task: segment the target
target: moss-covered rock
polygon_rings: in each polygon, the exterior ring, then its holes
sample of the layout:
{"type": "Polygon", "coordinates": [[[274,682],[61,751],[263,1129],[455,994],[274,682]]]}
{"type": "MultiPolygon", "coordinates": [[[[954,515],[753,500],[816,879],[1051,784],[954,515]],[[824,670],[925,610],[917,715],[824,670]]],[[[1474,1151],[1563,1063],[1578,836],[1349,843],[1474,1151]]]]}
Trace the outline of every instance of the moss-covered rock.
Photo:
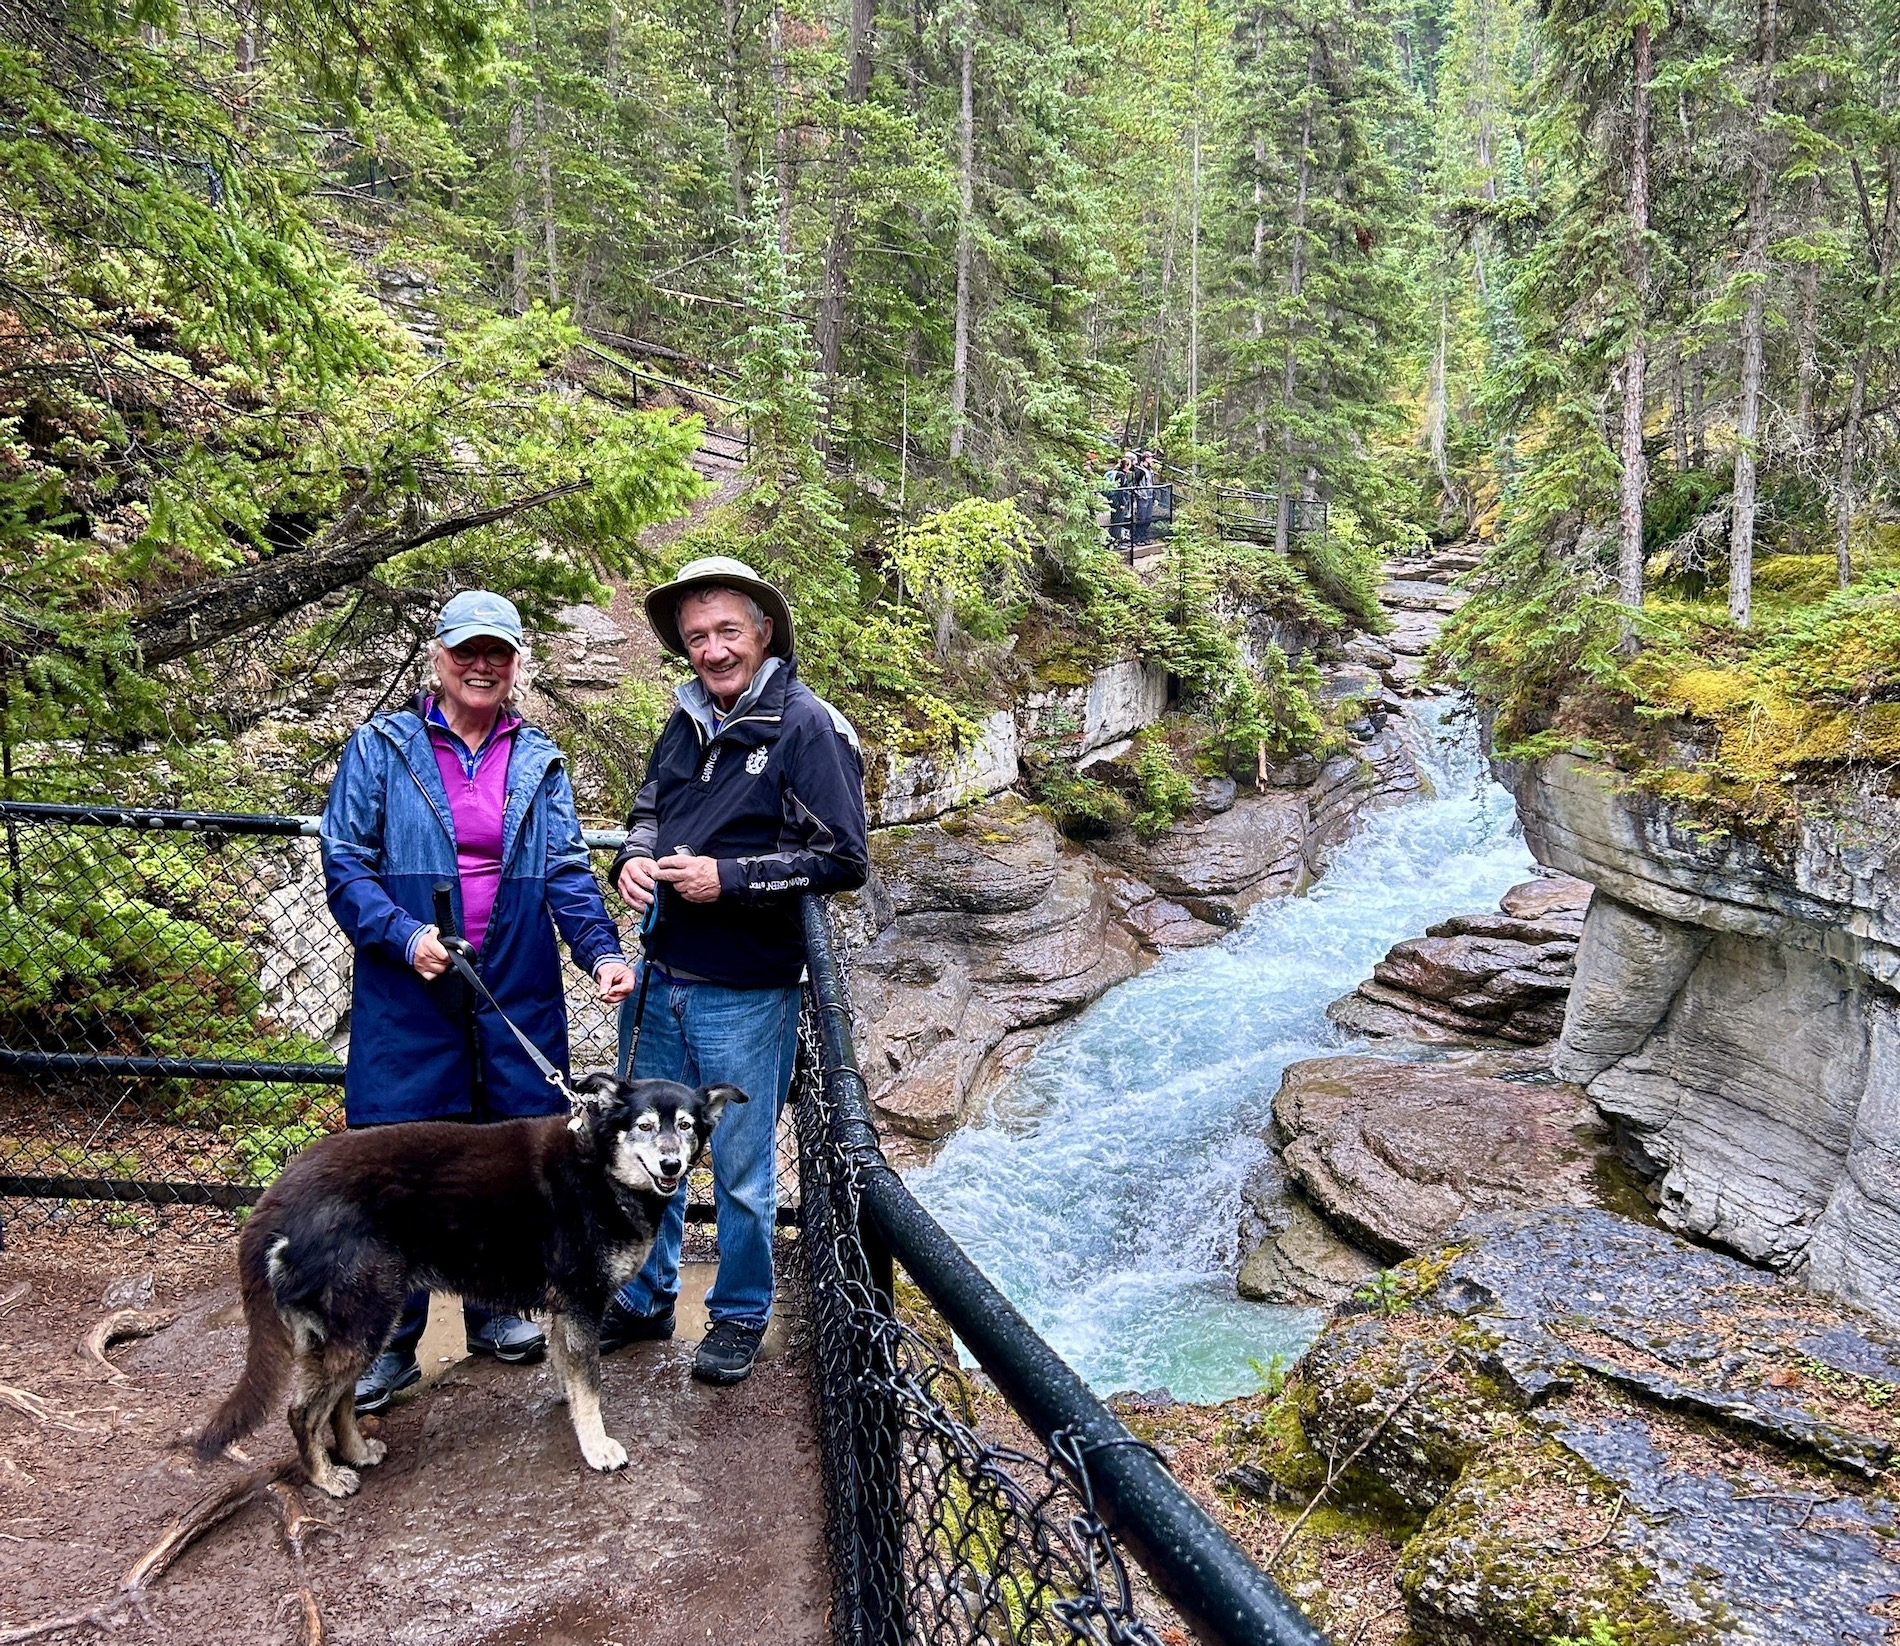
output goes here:
{"type": "Polygon", "coordinates": [[[1884,1646],[1900,1609],[1899,1342],[1870,1318],[1670,1235],[1599,1211],[1560,1211],[1493,1216],[1460,1225],[1457,1246],[1389,1272],[1365,1311],[1335,1318],[1278,1391],[1195,1417],[1176,1407],[1152,1425],[1190,1482],[1323,1626],[1350,1637],[1364,1619],[1392,1616],[1366,1639],[1466,1646],[1545,1646],[1567,1639],[1652,1646],[1884,1646]]]}

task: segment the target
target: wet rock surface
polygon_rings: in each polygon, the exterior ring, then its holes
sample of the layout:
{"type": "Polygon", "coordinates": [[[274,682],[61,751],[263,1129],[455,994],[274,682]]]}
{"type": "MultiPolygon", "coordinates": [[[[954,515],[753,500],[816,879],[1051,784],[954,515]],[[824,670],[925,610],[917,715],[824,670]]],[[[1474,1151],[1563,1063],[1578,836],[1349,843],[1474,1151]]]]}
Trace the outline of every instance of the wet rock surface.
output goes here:
{"type": "Polygon", "coordinates": [[[1591,887],[1568,876],[1554,875],[1527,882],[1504,895],[1497,913],[1456,916],[1394,946],[1365,983],[1329,1008],[1328,1017],[1349,1034],[1450,1045],[1542,1045],[1560,1035],[1591,887]]]}
{"type": "Polygon", "coordinates": [[[1249,1546],[1273,1548],[1340,1460],[1349,1460],[1278,1570],[1337,1639],[1366,1618],[1401,1612],[1408,1642],[1546,1646],[1556,1636],[1586,1637],[1599,1618],[1617,1641],[1746,1646],[1887,1646],[1900,1611],[1900,1340],[1870,1316],[1662,1231],[1592,1209],[1493,1214],[1460,1223],[1448,1247],[1395,1270],[1376,1307],[1335,1319],[1293,1371],[1284,1391],[1200,1415],[1130,1419],[1191,1459],[1190,1478],[1249,1546]]]}
{"type": "Polygon", "coordinates": [[[1416,1256],[1439,1245],[1453,1226],[1474,1213],[1541,1206],[1598,1204],[1600,1168],[1611,1152],[1605,1129],[1580,1089],[1551,1079],[1535,1054],[1471,1053],[1438,1061],[1406,1062],[1355,1056],[1308,1060],[1288,1066],[1273,1106],[1282,1168],[1310,1205],[1349,1242],[1388,1261],[1416,1256]]]}
{"type": "Polygon", "coordinates": [[[861,1060],[877,1109],[898,1135],[925,1141],[943,1137],[966,1117],[985,1062],[1010,1034],[1057,1022],[1139,969],[1140,945],[1117,915],[1153,903],[1127,885],[1117,888],[1126,901],[1120,906],[1098,880],[1091,860],[1027,803],[1011,795],[918,828],[875,831],[872,846],[876,883],[856,901],[862,944],[851,957],[861,1060]]]}
{"type": "MultiPolygon", "coordinates": [[[[328,1642],[383,1646],[495,1646],[518,1642],[703,1646],[709,1638],[749,1646],[829,1641],[823,1502],[806,1361],[796,1344],[737,1388],[715,1391],[688,1379],[694,1336],[635,1348],[603,1363],[607,1430],[627,1443],[632,1466],[612,1476],[584,1469],[550,1370],[464,1360],[393,1408],[380,1425],[391,1452],[355,1497],[338,1504],[305,1489],[305,1506],[329,1528],[308,1540],[309,1574],[328,1642]]],[[[236,1462],[199,1465],[180,1444],[237,1376],[245,1339],[236,1311],[232,1239],[192,1245],[105,1236],[15,1236],[0,1269],[0,1298],[25,1285],[0,1318],[0,1380],[46,1399],[53,1422],[0,1414],[0,1630],[104,1599],[174,1517],[242,1471],[236,1462]],[[98,1298],[128,1257],[156,1270],[156,1302],[179,1318],[154,1336],[111,1353],[125,1381],[111,1384],[72,1347],[103,1310],[98,1298]]],[[[278,1641],[295,1635],[284,1606],[296,1586],[270,1510],[254,1503],[192,1547],[156,1588],[150,1619],[132,1618],[114,1638],[134,1642],[278,1641]]],[[[245,1444],[258,1465],[288,1454],[289,1437],[279,1414],[245,1444]]]]}

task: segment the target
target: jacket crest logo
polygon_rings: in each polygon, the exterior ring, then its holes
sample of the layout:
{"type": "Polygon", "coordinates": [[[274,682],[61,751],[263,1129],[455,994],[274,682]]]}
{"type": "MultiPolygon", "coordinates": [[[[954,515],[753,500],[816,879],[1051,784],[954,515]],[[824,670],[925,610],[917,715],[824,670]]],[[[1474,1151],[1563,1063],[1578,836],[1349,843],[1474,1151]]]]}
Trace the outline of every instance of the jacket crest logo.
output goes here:
{"type": "Polygon", "coordinates": [[[745,769],[748,774],[756,776],[764,771],[769,759],[769,748],[761,747],[754,750],[748,757],[745,763],[745,769]]]}

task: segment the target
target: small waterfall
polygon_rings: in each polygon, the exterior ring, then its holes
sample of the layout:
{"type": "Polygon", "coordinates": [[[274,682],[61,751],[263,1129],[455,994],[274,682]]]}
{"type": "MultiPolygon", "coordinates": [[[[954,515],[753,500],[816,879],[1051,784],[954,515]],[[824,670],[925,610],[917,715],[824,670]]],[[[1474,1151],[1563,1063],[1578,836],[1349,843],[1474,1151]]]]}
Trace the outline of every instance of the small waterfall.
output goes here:
{"type": "Polygon", "coordinates": [[[1436,797],[1373,815],[1308,895],[1265,903],[1217,947],[1176,953],[1101,999],[1051,1038],[996,1097],[986,1121],[953,1137],[933,1164],[910,1175],[910,1186],[1028,1318],[1098,1392],[1166,1386],[1181,1400],[1213,1402],[1257,1388],[1260,1367],[1277,1353],[1298,1353],[1318,1328],[1314,1312],[1244,1302],[1233,1289],[1242,1186],[1266,1153],[1272,1099],[1287,1064],[1340,1048],[1323,1008],[1361,981],[1391,945],[1452,914],[1486,909],[1532,868],[1508,794],[1488,777],[1472,727],[1430,700],[1417,706],[1436,797]]]}

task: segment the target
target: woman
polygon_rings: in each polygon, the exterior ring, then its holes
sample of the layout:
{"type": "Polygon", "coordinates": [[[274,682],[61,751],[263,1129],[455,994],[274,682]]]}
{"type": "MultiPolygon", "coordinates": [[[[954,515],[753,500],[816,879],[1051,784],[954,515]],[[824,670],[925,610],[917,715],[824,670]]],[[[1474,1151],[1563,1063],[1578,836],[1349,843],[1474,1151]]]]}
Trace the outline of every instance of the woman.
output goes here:
{"type": "MultiPolygon", "coordinates": [[[[446,602],[430,649],[439,686],[404,710],[371,719],[345,748],[323,817],[322,844],[329,906],[355,951],[345,1103],[350,1126],[447,1119],[482,1121],[565,1112],[565,1097],[541,1076],[504,1023],[455,976],[435,916],[438,888],[446,893],[458,931],[477,950],[479,974],[499,1005],[558,1068],[568,1065],[566,1008],[554,927],[610,1005],[631,995],[635,982],[590,865],[562,755],[549,739],[510,711],[524,641],[514,604],[488,591],[467,591],[446,602]]],[[[427,1292],[414,1293],[388,1347],[357,1386],[357,1410],[379,1411],[421,1376],[415,1352],[427,1317],[427,1292]]],[[[539,1360],[546,1344],[538,1328],[515,1317],[492,1315],[473,1302],[463,1305],[469,1352],[516,1364],[539,1360]]]]}

